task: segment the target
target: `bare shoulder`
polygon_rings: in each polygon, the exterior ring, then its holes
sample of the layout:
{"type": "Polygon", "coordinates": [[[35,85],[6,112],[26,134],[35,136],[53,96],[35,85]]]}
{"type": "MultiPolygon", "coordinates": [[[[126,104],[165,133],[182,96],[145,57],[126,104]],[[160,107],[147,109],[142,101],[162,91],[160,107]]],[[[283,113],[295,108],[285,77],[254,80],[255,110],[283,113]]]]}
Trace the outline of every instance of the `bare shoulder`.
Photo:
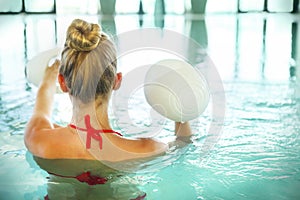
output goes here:
{"type": "Polygon", "coordinates": [[[126,151],[134,153],[151,153],[158,154],[164,152],[168,149],[168,144],[162,142],[158,140],[151,138],[143,138],[133,139],[121,137],[115,135],[111,135],[110,138],[111,142],[112,142],[117,146],[120,148],[121,148],[126,151]]]}
{"type": "Polygon", "coordinates": [[[29,151],[34,155],[42,158],[55,159],[63,158],[92,159],[91,155],[82,146],[82,144],[78,137],[74,135],[67,127],[60,127],[55,124],[55,128],[32,129],[28,137],[25,136],[25,143],[29,151]]]}
{"type": "MultiPolygon", "coordinates": [[[[82,141],[76,132],[72,131],[67,127],[61,127],[53,124],[46,118],[35,116],[30,121],[27,126],[25,133],[25,143],[29,151],[34,155],[42,158],[55,159],[65,158],[76,159],[87,159],[92,160],[96,158],[82,145],[82,141]]],[[[106,135],[108,140],[103,140],[104,146],[105,144],[109,151],[102,151],[104,157],[106,158],[104,154],[108,155],[108,161],[112,156],[117,160],[121,160],[127,158],[129,159],[141,157],[146,157],[158,155],[167,151],[169,145],[155,139],[149,138],[131,139],[109,134],[106,135]],[[126,157],[122,156],[126,151],[126,157]],[[110,142],[114,145],[109,145],[110,142]]]]}

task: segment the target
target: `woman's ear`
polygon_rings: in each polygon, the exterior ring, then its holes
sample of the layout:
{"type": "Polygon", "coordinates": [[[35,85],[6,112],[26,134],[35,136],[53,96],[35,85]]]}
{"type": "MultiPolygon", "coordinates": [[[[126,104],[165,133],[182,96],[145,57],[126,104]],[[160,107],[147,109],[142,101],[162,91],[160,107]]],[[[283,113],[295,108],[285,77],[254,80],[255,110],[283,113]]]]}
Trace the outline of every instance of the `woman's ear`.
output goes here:
{"type": "Polygon", "coordinates": [[[113,88],[114,90],[118,90],[120,88],[122,80],[122,73],[120,72],[116,74],[115,82],[113,88]]]}
{"type": "Polygon", "coordinates": [[[58,80],[60,87],[63,92],[68,92],[68,87],[66,85],[65,80],[62,74],[59,74],[58,76],[58,80]]]}

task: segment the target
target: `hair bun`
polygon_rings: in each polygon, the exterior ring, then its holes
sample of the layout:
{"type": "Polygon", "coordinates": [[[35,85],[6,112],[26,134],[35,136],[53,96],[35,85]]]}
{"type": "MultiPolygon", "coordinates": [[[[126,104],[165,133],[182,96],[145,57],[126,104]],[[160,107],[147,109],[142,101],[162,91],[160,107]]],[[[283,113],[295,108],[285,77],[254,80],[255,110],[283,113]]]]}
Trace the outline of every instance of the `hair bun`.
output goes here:
{"type": "Polygon", "coordinates": [[[86,22],[86,21],[79,19],[75,19],[68,28],[67,33],[66,45],[73,49],[77,50],[78,51],[90,51],[96,48],[98,45],[101,39],[101,29],[99,25],[86,22]]]}

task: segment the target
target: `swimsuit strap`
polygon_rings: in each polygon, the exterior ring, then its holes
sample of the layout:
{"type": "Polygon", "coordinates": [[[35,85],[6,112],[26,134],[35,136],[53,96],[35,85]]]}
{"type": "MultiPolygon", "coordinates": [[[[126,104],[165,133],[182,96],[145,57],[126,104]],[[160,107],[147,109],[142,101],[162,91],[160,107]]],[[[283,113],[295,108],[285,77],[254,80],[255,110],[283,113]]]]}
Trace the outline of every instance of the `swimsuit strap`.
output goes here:
{"type": "Polygon", "coordinates": [[[144,193],[144,194],[137,197],[133,199],[129,199],[132,200],[144,200],[146,196],[146,193],[144,193]]]}
{"type": "Polygon", "coordinates": [[[78,127],[72,124],[69,125],[70,127],[78,130],[87,132],[86,141],[86,148],[89,149],[91,148],[91,140],[92,138],[98,141],[99,141],[99,145],[100,151],[102,148],[102,137],[100,133],[114,133],[120,136],[122,136],[123,135],[113,130],[109,129],[95,129],[91,126],[90,119],[90,115],[85,115],[84,120],[85,118],[85,121],[86,129],[78,127]]]}
{"type": "Polygon", "coordinates": [[[92,175],[91,174],[88,170],[87,172],[83,172],[83,173],[79,175],[74,177],[75,176],[66,176],[53,173],[49,172],[48,172],[49,174],[64,178],[74,178],[81,182],[84,182],[88,184],[89,185],[105,184],[108,180],[107,178],[98,176],[92,175]]]}

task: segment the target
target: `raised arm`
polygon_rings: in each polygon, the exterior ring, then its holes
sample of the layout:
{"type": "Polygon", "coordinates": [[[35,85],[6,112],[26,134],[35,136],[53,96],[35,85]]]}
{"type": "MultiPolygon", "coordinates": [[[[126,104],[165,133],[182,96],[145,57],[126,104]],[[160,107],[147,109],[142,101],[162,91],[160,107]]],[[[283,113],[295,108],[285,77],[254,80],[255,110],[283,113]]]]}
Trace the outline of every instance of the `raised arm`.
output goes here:
{"type": "Polygon", "coordinates": [[[25,140],[32,135],[36,131],[43,129],[50,129],[55,127],[55,125],[50,121],[52,113],[52,109],[54,100],[54,95],[56,92],[56,80],[58,75],[58,71],[60,63],[61,62],[57,60],[52,66],[48,67],[46,67],[43,80],[42,81],[40,85],[37,93],[36,100],[32,116],[27,125],[25,132],[25,140]]]}

